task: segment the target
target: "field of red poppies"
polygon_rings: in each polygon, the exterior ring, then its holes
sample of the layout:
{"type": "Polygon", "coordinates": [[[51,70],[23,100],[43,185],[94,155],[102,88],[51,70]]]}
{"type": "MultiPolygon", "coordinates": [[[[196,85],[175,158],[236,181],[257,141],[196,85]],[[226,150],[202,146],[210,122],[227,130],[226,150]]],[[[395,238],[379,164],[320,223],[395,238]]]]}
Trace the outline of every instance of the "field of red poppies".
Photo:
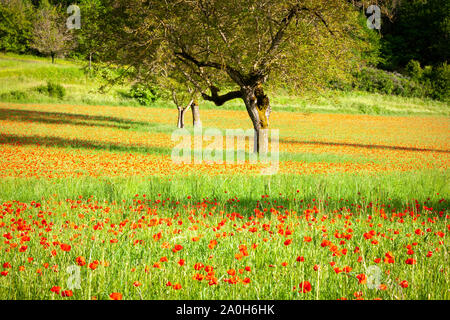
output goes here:
{"type": "MultiPolygon", "coordinates": [[[[286,299],[450,299],[449,248],[448,165],[450,161],[450,123],[447,117],[386,116],[306,114],[276,111],[270,124],[280,130],[280,171],[274,176],[260,177],[260,164],[174,164],[171,160],[172,134],[176,123],[176,109],[43,105],[0,103],[0,299],[286,299]]],[[[223,111],[219,123],[213,110],[202,110],[203,127],[248,128],[248,117],[244,111],[223,111]]]]}

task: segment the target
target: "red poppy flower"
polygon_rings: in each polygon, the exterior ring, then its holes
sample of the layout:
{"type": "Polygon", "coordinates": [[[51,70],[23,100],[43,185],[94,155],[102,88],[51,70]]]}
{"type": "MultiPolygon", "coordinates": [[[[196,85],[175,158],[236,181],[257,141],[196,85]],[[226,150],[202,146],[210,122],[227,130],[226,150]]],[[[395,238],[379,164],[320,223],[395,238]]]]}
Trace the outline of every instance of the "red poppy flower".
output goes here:
{"type": "Polygon", "coordinates": [[[179,244],[177,244],[173,247],[175,248],[171,251],[176,252],[177,252],[183,249],[183,246],[179,244]]]}
{"type": "Polygon", "coordinates": [[[395,262],[393,254],[391,252],[387,252],[385,255],[384,262],[388,264],[394,263],[395,262]]]}
{"type": "Polygon", "coordinates": [[[211,249],[213,249],[217,244],[218,243],[217,240],[211,240],[209,244],[208,243],[208,248],[211,249]]]}
{"type": "Polygon", "coordinates": [[[175,284],[172,286],[174,290],[179,290],[183,287],[178,283],[176,284],[175,284]]]}
{"type": "Polygon", "coordinates": [[[365,284],[367,282],[367,278],[365,274],[358,274],[356,277],[358,280],[360,284],[365,284]]]}
{"type": "Polygon", "coordinates": [[[348,266],[345,266],[343,269],[344,272],[347,273],[348,273],[352,271],[352,267],[348,266]]]}
{"type": "Polygon", "coordinates": [[[66,291],[62,291],[61,294],[62,297],[71,297],[73,296],[73,292],[70,290],[64,290],[66,291]]]}
{"type": "Polygon", "coordinates": [[[80,256],[76,258],[76,261],[77,265],[82,266],[86,265],[86,262],[84,257],[82,256],[80,256]]]}
{"type": "Polygon", "coordinates": [[[236,272],[234,269],[231,269],[227,270],[227,273],[232,276],[233,276],[237,273],[236,272]]]}
{"type": "Polygon", "coordinates": [[[109,295],[110,299],[115,300],[122,300],[122,294],[117,292],[114,292],[109,295]]]}
{"type": "Polygon", "coordinates": [[[51,288],[51,292],[53,292],[57,294],[60,294],[61,287],[57,286],[55,286],[51,288]]]}
{"type": "Polygon", "coordinates": [[[61,244],[60,247],[63,251],[69,252],[71,250],[71,246],[67,244],[61,244]]]}
{"type": "Polygon", "coordinates": [[[309,281],[304,281],[299,284],[299,290],[300,288],[299,292],[306,293],[311,291],[312,289],[312,287],[309,281]]]}
{"type": "Polygon", "coordinates": [[[89,268],[93,270],[94,270],[98,267],[99,263],[96,259],[94,262],[93,260],[93,262],[89,264],[89,268]]]}
{"type": "Polygon", "coordinates": [[[194,269],[196,270],[200,270],[205,267],[204,266],[202,263],[201,263],[197,263],[194,265],[194,269]]]}

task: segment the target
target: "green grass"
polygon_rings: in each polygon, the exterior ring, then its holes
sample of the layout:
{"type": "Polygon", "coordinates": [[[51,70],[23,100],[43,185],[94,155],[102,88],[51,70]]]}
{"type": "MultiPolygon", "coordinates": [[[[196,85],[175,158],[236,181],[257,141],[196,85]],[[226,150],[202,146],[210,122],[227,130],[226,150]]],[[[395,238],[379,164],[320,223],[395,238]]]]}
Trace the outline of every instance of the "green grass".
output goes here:
{"type": "MultiPolygon", "coordinates": [[[[0,101],[24,103],[51,103],[62,104],[138,106],[138,102],[123,95],[129,90],[129,86],[114,86],[105,93],[100,93],[99,88],[104,84],[100,79],[88,77],[83,69],[84,65],[78,62],[59,59],[52,65],[49,58],[42,58],[9,54],[0,54],[0,101]],[[48,80],[61,84],[66,88],[67,94],[64,99],[53,98],[36,92],[37,87],[45,85],[48,80]]],[[[274,111],[281,111],[309,113],[338,113],[384,115],[450,115],[449,104],[428,99],[410,98],[372,94],[364,92],[350,92],[330,91],[302,97],[293,96],[280,90],[276,92],[269,92],[272,107],[274,111]]],[[[221,109],[234,110],[244,110],[243,103],[239,100],[235,100],[226,103],[221,109]]],[[[149,106],[156,108],[172,105],[172,101],[158,101],[149,106]]],[[[211,102],[201,101],[201,109],[212,109],[217,107],[211,102]]]]}
{"type": "Polygon", "coordinates": [[[121,86],[116,86],[112,88],[106,93],[100,93],[99,90],[102,84],[97,78],[88,76],[84,70],[84,66],[80,63],[58,59],[54,65],[49,59],[33,57],[33,56],[4,55],[0,54],[0,100],[5,102],[38,103],[49,103],[66,104],[68,103],[86,105],[139,105],[136,101],[125,97],[120,93],[128,88],[121,86]],[[66,88],[67,94],[62,100],[38,93],[36,89],[40,86],[44,85],[49,81],[62,85],[66,88]]]}
{"type": "MultiPolygon", "coordinates": [[[[201,177],[133,179],[83,179],[54,181],[40,180],[2,180],[1,198],[26,200],[27,206],[11,204],[12,209],[19,208],[23,218],[42,232],[40,237],[33,231],[27,233],[31,238],[24,253],[1,251],[1,262],[13,265],[6,276],[0,277],[0,297],[4,299],[66,299],[49,291],[55,285],[68,290],[70,274],[65,268],[75,265],[77,256],[85,257],[87,264],[80,268],[80,288],[73,290],[75,299],[108,299],[111,292],[121,292],[125,299],[286,299],[290,300],[354,298],[354,293],[361,292],[365,299],[448,299],[448,237],[442,239],[444,245],[437,245],[438,238],[432,232],[445,231],[445,219],[438,218],[432,225],[426,219],[434,216],[424,212],[414,220],[409,214],[415,204],[413,198],[435,210],[449,210],[439,199],[448,196],[447,177],[436,172],[370,176],[353,175],[317,176],[278,176],[270,178],[239,176],[215,178],[201,177]],[[342,215],[351,214],[353,237],[338,247],[349,249],[347,254],[337,257],[320,244],[326,238],[337,244],[339,239],[323,236],[322,225],[332,234],[348,229],[347,218],[338,218],[331,210],[343,208],[342,215]],[[261,209],[279,208],[282,218],[267,211],[255,226],[261,230],[254,234],[246,229],[237,230],[252,216],[258,199],[261,209]],[[380,284],[385,284],[388,289],[383,291],[359,284],[356,275],[363,273],[371,277],[370,266],[380,267],[380,284]],[[192,279],[197,272],[206,276],[205,270],[193,270],[196,263],[213,266],[219,284],[210,286],[206,280],[198,281],[192,279]],[[250,278],[250,284],[229,284],[221,281],[229,277],[227,269],[242,269],[248,265],[252,270],[238,275],[241,279],[250,278]],[[401,212],[409,207],[403,222],[386,220],[377,214],[382,204],[389,216],[391,211],[401,212]],[[377,236],[380,244],[374,245],[362,235],[373,229],[387,233],[393,240],[377,236]],[[318,206],[317,221],[310,228],[302,211],[311,206],[318,206]],[[313,291],[304,294],[292,289],[303,281],[310,281],[313,291]],[[383,258],[389,250],[395,257],[395,264],[374,263],[375,258],[383,258]],[[242,243],[248,247],[248,256],[239,261],[234,257],[242,243]],[[294,232],[289,238],[276,233],[276,226],[281,224],[294,232]],[[352,272],[337,274],[330,264],[333,260],[337,267],[352,266],[352,272]],[[211,227],[223,221],[227,223],[219,230],[228,234],[227,238],[217,238],[217,231],[211,227]],[[184,249],[175,253],[160,246],[165,240],[171,248],[180,243],[184,249]],[[413,256],[407,255],[405,247],[415,241],[419,243],[413,256]],[[70,253],[59,249],[59,243],[71,243],[70,253]],[[425,257],[426,252],[436,246],[440,248],[431,258],[425,257]],[[433,231],[417,236],[414,230],[429,228],[433,231]],[[181,284],[180,291],[166,285],[168,281],[181,284]],[[418,261],[415,265],[407,265],[404,261],[412,256],[418,261]],[[213,238],[218,240],[216,249],[209,249],[208,245],[213,238]],[[88,265],[97,259],[101,264],[94,271],[88,265]],[[146,226],[154,218],[164,220],[155,226],[146,226]],[[43,218],[51,228],[37,228],[43,218]],[[271,226],[272,234],[260,228],[263,223],[271,226]],[[164,256],[169,260],[161,263],[161,269],[153,267],[164,256]],[[397,283],[408,280],[408,288],[401,288],[397,283]],[[154,241],[153,236],[162,231],[162,240],[154,241]],[[31,198],[43,205],[34,209],[31,198]],[[230,219],[232,213],[240,213],[242,218],[230,219]],[[292,239],[292,245],[284,245],[285,239],[292,239]],[[304,236],[311,236],[309,244],[303,241],[304,236]],[[137,288],[132,285],[137,280],[143,285],[137,288]],[[178,264],[179,259],[186,260],[182,268],[178,264]],[[104,227],[94,231],[93,226],[99,224],[104,227]],[[313,269],[313,265],[320,265],[320,272],[313,269]],[[355,262],[359,255],[364,258],[362,262],[355,262]],[[190,240],[196,236],[201,236],[198,242],[190,240]],[[295,261],[301,255],[305,262],[295,261]],[[357,246],[361,252],[352,253],[357,246]],[[19,265],[26,269],[18,272],[19,265]],[[116,227],[124,221],[123,228],[116,227]],[[48,241],[48,250],[43,246],[48,241]]],[[[3,211],[5,218],[15,213],[3,211]]]]}
{"type": "Polygon", "coordinates": [[[258,176],[231,175],[214,177],[202,176],[186,176],[110,178],[99,178],[31,179],[4,178],[0,183],[0,201],[6,201],[12,199],[25,202],[36,201],[42,198],[47,199],[56,195],[59,200],[81,195],[85,198],[92,196],[100,200],[114,201],[129,200],[136,194],[163,194],[173,200],[186,201],[186,197],[190,195],[194,201],[201,201],[207,197],[223,202],[234,196],[246,201],[252,206],[266,194],[273,198],[294,197],[310,201],[317,199],[328,200],[339,204],[341,198],[354,203],[365,199],[369,201],[388,201],[398,207],[410,204],[413,199],[423,202],[429,198],[434,207],[443,207],[437,200],[450,197],[449,173],[435,170],[402,173],[398,172],[373,175],[360,174],[298,175],[290,175],[278,174],[270,177],[258,176]]]}

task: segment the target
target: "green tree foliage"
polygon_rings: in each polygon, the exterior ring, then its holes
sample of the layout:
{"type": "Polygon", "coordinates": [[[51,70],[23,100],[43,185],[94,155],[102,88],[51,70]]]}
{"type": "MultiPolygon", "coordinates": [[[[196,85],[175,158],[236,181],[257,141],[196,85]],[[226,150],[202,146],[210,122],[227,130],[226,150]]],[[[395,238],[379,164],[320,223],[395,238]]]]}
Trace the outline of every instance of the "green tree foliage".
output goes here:
{"type": "Polygon", "coordinates": [[[95,36],[88,36],[94,34],[99,34],[98,29],[100,25],[99,20],[102,14],[105,9],[100,0],[81,0],[76,4],[80,7],[81,21],[81,29],[73,30],[74,33],[77,40],[77,45],[72,52],[72,55],[89,61],[89,69],[91,69],[91,63],[93,59],[96,59],[95,54],[99,45],[104,40],[95,36]]]}
{"type": "Polygon", "coordinates": [[[19,0],[0,0],[0,50],[18,53],[25,53],[29,48],[29,43],[32,31],[32,20],[33,8],[29,1],[19,0]]]}
{"type": "Polygon", "coordinates": [[[366,43],[366,45],[361,47],[359,53],[356,53],[360,55],[361,65],[365,65],[376,66],[383,61],[380,55],[381,51],[381,35],[377,30],[367,28],[367,19],[365,15],[361,14],[359,18],[359,23],[361,27],[361,31],[363,34],[363,39],[366,43]]]}
{"type": "Polygon", "coordinates": [[[383,31],[382,54],[385,58],[386,62],[382,66],[389,69],[397,69],[402,68],[411,60],[417,60],[423,65],[436,65],[448,61],[450,49],[450,1],[446,0],[412,0],[408,1],[400,1],[395,11],[395,15],[392,23],[387,25],[383,31]]]}
{"type": "Polygon", "coordinates": [[[406,66],[405,70],[409,77],[413,80],[419,83],[424,87],[426,91],[426,95],[434,99],[445,101],[450,101],[450,66],[445,62],[441,64],[433,66],[426,66],[422,68],[419,62],[415,60],[411,60],[406,66]]]}
{"type": "Polygon", "coordinates": [[[50,55],[52,58],[52,62],[54,62],[55,57],[68,51],[74,45],[73,38],[71,31],[67,29],[64,17],[61,13],[59,7],[55,7],[49,4],[47,0],[42,1],[34,22],[32,36],[31,47],[37,50],[44,55],[50,55]]]}

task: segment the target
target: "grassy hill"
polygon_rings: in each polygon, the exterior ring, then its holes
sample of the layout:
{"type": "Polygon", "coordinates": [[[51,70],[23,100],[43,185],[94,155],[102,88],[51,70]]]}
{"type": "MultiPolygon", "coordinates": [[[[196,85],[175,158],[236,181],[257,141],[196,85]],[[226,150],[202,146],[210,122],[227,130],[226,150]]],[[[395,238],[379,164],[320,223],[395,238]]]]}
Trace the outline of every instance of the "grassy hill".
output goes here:
{"type": "MultiPolygon", "coordinates": [[[[5,102],[86,105],[138,106],[138,102],[127,95],[129,86],[114,86],[105,93],[100,93],[99,89],[103,81],[97,77],[90,77],[85,73],[83,64],[76,62],[59,59],[52,65],[50,59],[24,55],[0,54],[0,101],[5,102]],[[49,96],[39,91],[39,87],[45,86],[47,82],[51,82],[62,85],[66,90],[66,95],[61,99],[49,96]]],[[[450,109],[448,104],[428,99],[408,98],[360,92],[347,92],[331,91],[307,97],[301,97],[291,96],[284,92],[269,93],[274,111],[287,111],[307,113],[339,113],[383,115],[450,115],[450,109]]],[[[243,110],[243,103],[237,99],[225,104],[221,109],[236,110],[243,110]]],[[[159,100],[149,107],[166,107],[173,104],[169,101],[163,101],[159,100]]],[[[210,109],[216,107],[210,102],[201,102],[201,109],[210,109]]]]}

